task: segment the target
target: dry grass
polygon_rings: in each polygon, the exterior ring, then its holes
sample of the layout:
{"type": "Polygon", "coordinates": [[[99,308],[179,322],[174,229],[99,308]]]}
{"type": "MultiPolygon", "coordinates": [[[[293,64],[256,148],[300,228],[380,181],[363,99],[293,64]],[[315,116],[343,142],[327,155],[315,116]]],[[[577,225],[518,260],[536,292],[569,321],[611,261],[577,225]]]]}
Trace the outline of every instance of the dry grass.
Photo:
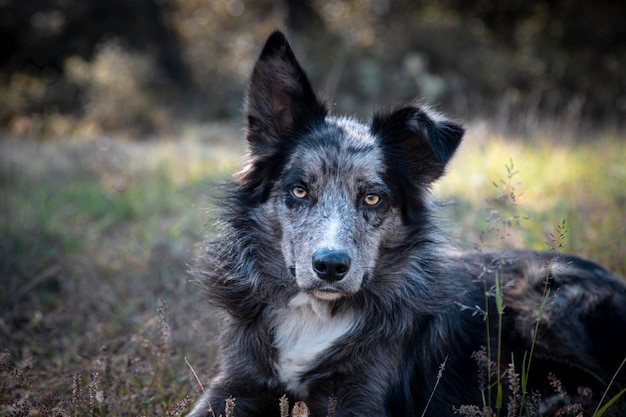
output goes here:
{"type": "MultiPolygon", "coordinates": [[[[201,236],[211,231],[212,208],[208,202],[213,181],[236,171],[243,146],[237,127],[216,125],[188,128],[177,139],[134,143],[105,139],[84,143],[51,143],[5,139],[0,142],[0,415],[179,415],[201,391],[185,360],[202,376],[210,370],[215,351],[215,320],[187,276],[187,265],[201,236]]],[[[626,142],[620,137],[601,135],[581,144],[545,140],[541,137],[520,140],[488,135],[471,128],[469,137],[450,167],[448,177],[434,189],[439,196],[455,202],[440,214],[451,230],[470,249],[486,227],[485,198],[494,194],[492,182],[502,177],[503,167],[512,158],[520,172],[516,177],[523,193],[518,202],[533,218],[511,233],[511,243],[545,249],[546,234],[565,217],[569,226],[567,250],[581,253],[624,275],[626,271],[626,169],[626,142]]]]}

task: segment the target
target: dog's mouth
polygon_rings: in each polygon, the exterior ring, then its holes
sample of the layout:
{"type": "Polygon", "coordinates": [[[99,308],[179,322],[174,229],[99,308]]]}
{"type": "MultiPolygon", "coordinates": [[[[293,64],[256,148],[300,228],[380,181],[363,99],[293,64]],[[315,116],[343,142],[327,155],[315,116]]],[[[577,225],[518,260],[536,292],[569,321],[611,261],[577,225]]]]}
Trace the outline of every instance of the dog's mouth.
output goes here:
{"type": "Polygon", "coordinates": [[[342,292],[323,289],[325,290],[316,289],[318,290],[313,290],[308,292],[309,294],[318,299],[326,301],[334,301],[339,299],[345,296],[346,294],[342,292]]]}
{"type": "Polygon", "coordinates": [[[324,286],[314,285],[310,286],[300,287],[300,292],[308,295],[313,298],[321,301],[332,302],[344,298],[351,296],[353,293],[345,289],[338,286],[330,286],[326,285],[324,286]]]}

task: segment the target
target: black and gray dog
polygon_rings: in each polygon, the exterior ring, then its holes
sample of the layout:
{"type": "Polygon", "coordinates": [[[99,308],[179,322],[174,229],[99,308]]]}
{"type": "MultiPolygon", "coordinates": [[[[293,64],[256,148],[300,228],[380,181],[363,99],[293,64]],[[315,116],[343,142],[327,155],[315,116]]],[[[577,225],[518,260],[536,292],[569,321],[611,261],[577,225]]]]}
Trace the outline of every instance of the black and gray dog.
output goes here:
{"type": "MultiPolygon", "coordinates": [[[[496,358],[498,306],[492,293],[496,276],[501,277],[504,308],[502,317],[501,366],[514,362],[518,372],[531,361],[528,392],[541,391],[544,408],[555,395],[546,378],[552,371],[573,396],[584,386],[585,399],[597,402],[626,356],[626,284],[622,279],[592,263],[570,256],[523,250],[459,253],[434,224],[428,188],[441,176],[462,139],[463,128],[426,107],[415,103],[376,115],[366,125],[351,118],[332,116],[327,106],[317,98],[283,34],[276,32],[269,37],[254,69],[246,103],[248,162],[226,191],[220,235],[204,244],[194,272],[220,316],[219,356],[217,370],[204,395],[192,412],[192,416],[223,416],[226,398],[235,398],[235,416],[279,416],[279,400],[285,393],[292,403],[304,400],[313,417],[327,416],[330,402],[333,416],[450,416],[455,406],[484,404],[485,379],[492,381],[495,403],[498,373],[479,369],[471,355],[490,343],[493,362],[496,358]]],[[[612,387],[620,386],[626,379],[622,370],[612,387]]]]}

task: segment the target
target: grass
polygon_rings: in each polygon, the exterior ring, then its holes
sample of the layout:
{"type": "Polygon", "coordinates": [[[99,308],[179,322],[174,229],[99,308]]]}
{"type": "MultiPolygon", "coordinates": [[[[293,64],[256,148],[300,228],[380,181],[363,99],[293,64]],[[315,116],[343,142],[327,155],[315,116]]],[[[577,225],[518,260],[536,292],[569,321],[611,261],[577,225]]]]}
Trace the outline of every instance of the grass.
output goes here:
{"type": "Polygon", "coordinates": [[[487,206],[485,199],[494,194],[493,182],[501,178],[506,164],[513,160],[518,173],[515,177],[523,189],[516,202],[529,219],[521,219],[521,227],[510,230],[509,245],[546,249],[546,234],[564,219],[570,226],[567,243],[568,251],[587,257],[623,275],[626,271],[626,241],[622,238],[626,233],[626,167],[622,162],[626,156],[626,143],[623,137],[612,134],[599,135],[581,142],[559,141],[539,135],[529,138],[510,138],[486,134],[482,137],[471,132],[448,168],[446,176],[434,189],[438,197],[455,203],[442,217],[455,227],[450,231],[467,249],[475,246],[486,227],[485,214],[480,212],[487,206]]]}
{"type": "MultiPolygon", "coordinates": [[[[1,143],[0,188],[0,353],[0,415],[41,412],[45,415],[63,411],[65,415],[103,414],[126,415],[159,415],[194,392],[196,385],[188,381],[184,356],[200,369],[209,370],[213,351],[214,321],[185,272],[196,243],[208,228],[207,201],[212,181],[235,169],[237,147],[226,142],[220,144],[208,133],[187,132],[180,141],[128,143],[107,140],[81,144],[54,144],[6,140],[1,143]],[[161,299],[169,306],[168,319],[165,324],[161,299]],[[165,350],[163,326],[168,324],[168,346],[165,350]]],[[[215,135],[237,136],[232,127],[210,126],[215,135]]]]}
{"type": "MultiPolygon", "coordinates": [[[[467,417],[501,417],[505,411],[507,417],[523,416],[540,417],[540,394],[528,391],[528,383],[536,340],[534,336],[529,351],[525,353],[521,366],[516,366],[513,356],[506,367],[503,366],[502,350],[503,318],[505,311],[503,286],[500,277],[505,274],[505,265],[501,262],[494,272],[493,288],[485,275],[483,279],[484,309],[476,310],[484,316],[486,340],[485,346],[471,355],[476,362],[482,397],[482,408],[476,405],[465,405],[455,408],[455,413],[467,417]],[[497,323],[495,328],[497,332],[496,345],[492,346],[490,333],[492,324],[489,317],[497,313],[497,323]],[[489,297],[495,298],[495,313],[489,309],[489,297]],[[505,408],[504,400],[505,384],[508,391],[508,401],[505,408]]],[[[479,250],[489,249],[488,240],[493,240],[496,244],[496,249],[504,249],[509,246],[507,241],[513,235],[512,231],[521,226],[522,220],[530,219],[521,212],[517,203],[522,194],[519,190],[521,184],[515,180],[518,173],[512,159],[505,166],[507,178],[492,182],[499,193],[494,197],[487,200],[488,220],[490,225],[482,234],[479,250]]],[[[554,255],[546,269],[547,273],[543,280],[543,289],[541,301],[535,321],[534,335],[538,334],[543,315],[551,296],[550,284],[552,268],[558,257],[560,252],[566,245],[567,228],[566,220],[556,226],[555,233],[549,233],[549,239],[544,242],[554,255]]],[[[551,373],[548,379],[554,391],[564,405],[548,414],[553,415],[582,415],[584,407],[580,404],[570,404],[570,397],[556,376],[551,373]]],[[[594,413],[594,417],[601,416],[594,413]]]]}
{"type": "MultiPolygon", "coordinates": [[[[83,143],[55,143],[6,139],[0,140],[0,415],[175,415],[188,408],[201,389],[186,362],[202,376],[210,370],[215,351],[215,320],[185,273],[197,242],[211,230],[211,184],[237,170],[244,145],[236,128],[217,124],[186,129],[177,139],[126,142],[107,139],[83,143]]],[[[504,166],[512,159],[518,172],[513,179],[523,192],[516,201],[532,219],[519,218],[522,227],[507,230],[509,244],[543,249],[553,227],[566,218],[568,233],[564,237],[568,251],[582,254],[626,276],[626,167],[626,143],[622,137],[600,134],[583,142],[550,139],[540,136],[520,139],[482,133],[479,125],[472,129],[445,177],[433,190],[440,199],[454,202],[439,213],[451,233],[466,247],[472,249],[488,226],[485,199],[494,194],[493,181],[501,178],[504,166]]]]}

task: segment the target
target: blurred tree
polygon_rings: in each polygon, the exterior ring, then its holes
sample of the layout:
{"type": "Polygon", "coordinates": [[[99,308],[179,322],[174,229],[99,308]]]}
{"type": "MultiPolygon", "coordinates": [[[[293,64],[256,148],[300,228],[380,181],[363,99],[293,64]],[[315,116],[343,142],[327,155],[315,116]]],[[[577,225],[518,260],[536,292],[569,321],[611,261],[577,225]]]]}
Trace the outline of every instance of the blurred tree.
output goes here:
{"type": "MultiPolygon", "coordinates": [[[[626,124],[626,26],[621,22],[626,14],[626,2],[574,0],[331,0],[28,0],[0,0],[0,102],[0,126],[12,126],[18,120],[60,113],[75,121],[83,115],[97,113],[93,106],[108,90],[98,72],[116,62],[132,53],[139,56],[136,74],[133,65],[126,65],[117,78],[132,78],[136,91],[129,91],[137,115],[148,112],[152,102],[161,114],[137,119],[157,129],[165,124],[162,115],[183,104],[193,117],[213,118],[238,116],[242,97],[252,65],[265,37],[276,28],[288,29],[297,52],[317,86],[321,86],[340,111],[369,114],[371,103],[395,103],[421,96],[464,117],[484,116],[508,126],[528,126],[558,117],[575,128],[582,122],[626,124]]],[[[123,88],[118,90],[115,102],[124,102],[123,88]]],[[[127,113],[118,119],[130,122],[134,119],[127,113]]],[[[102,125],[112,129],[117,125],[109,120],[102,125]]],[[[123,106],[111,104],[108,108],[124,111],[123,106]]]]}
{"type": "Polygon", "coordinates": [[[513,53],[520,65],[512,85],[527,94],[542,89],[542,100],[544,105],[553,111],[573,100],[582,101],[589,118],[602,119],[603,113],[626,112],[626,52],[626,26],[623,21],[626,14],[626,3],[605,0],[591,2],[582,0],[507,0],[495,2],[484,0],[447,0],[447,6],[458,11],[465,17],[478,19],[488,32],[486,36],[490,42],[496,42],[513,53]]]}
{"type": "Polygon", "coordinates": [[[151,56],[157,65],[149,80],[152,86],[160,88],[160,97],[169,99],[178,92],[183,92],[190,87],[189,73],[175,32],[169,22],[171,11],[169,4],[156,0],[110,0],[106,1],[88,0],[3,0],[0,4],[0,95],[6,106],[0,110],[0,125],[6,125],[17,115],[44,114],[82,114],[86,98],[84,86],[67,77],[66,64],[70,57],[79,57],[88,62],[94,60],[99,48],[108,42],[116,42],[126,49],[151,56]],[[39,85],[37,89],[30,88],[30,93],[28,85],[39,85]]]}
{"type": "Polygon", "coordinates": [[[285,0],[286,10],[287,8],[286,25],[292,30],[307,33],[314,33],[317,31],[324,30],[324,23],[312,1],[308,0],[285,0]]]}
{"type": "Polygon", "coordinates": [[[171,8],[168,3],[157,0],[109,0],[105,1],[91,0],[30,0],[26,2],[18,0],[3,0],[0,6],[0,69],[4,73],[20,70],[37,71],[47,67],[61,72],[66,57],[76,55],[88,60],[93,56],[95,48],[104,38],[116,37],[129,48],[153,53],[162,67],[166,69],[170,77],[179,84],[185,85],[189,80],[176,35],[169,23],[171,8]]]}

